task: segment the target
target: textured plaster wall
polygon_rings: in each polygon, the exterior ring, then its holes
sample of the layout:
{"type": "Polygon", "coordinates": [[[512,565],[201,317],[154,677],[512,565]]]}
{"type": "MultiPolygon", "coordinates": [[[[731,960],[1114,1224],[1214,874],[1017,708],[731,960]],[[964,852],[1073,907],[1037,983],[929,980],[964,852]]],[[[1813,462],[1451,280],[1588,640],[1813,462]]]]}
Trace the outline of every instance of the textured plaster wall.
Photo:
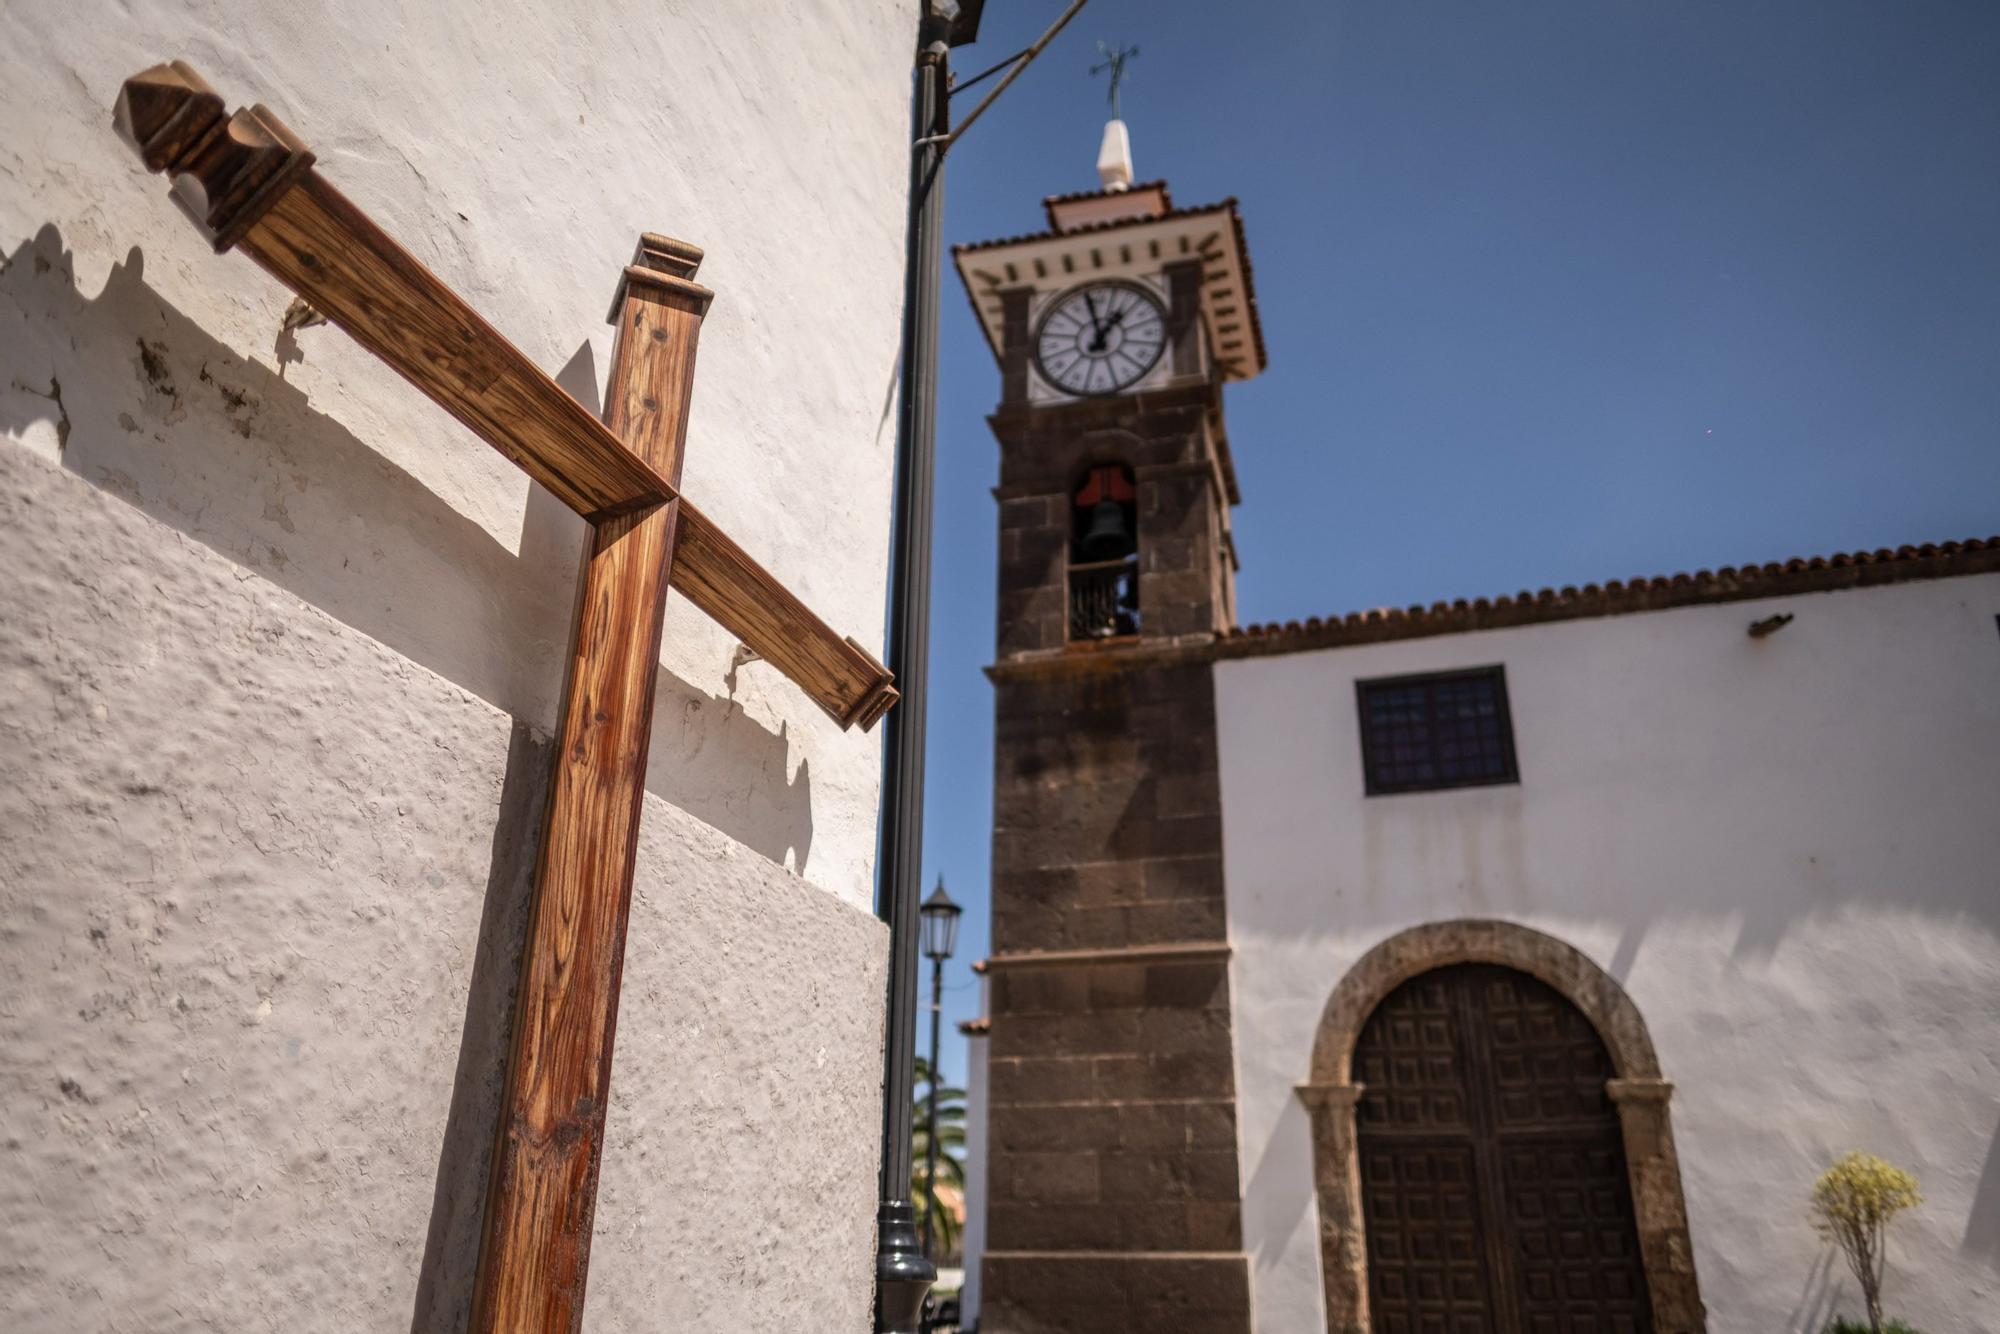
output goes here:
{"type": "MultiPolygon", "coordinates": [[[[13,449],[1,449],[0,724],[12,773],[0,802],[0,1328],[30,1330],[457,1329],[464,1316],[545,772],[546,742],[470,694],[79,480],[13,449]]],[[[639,862],[591,1283],[591,1329],[745,1328],[778,1315],[830,1330],[866,1328],[872,1236],[883,944],[878,923],[663,802],[649,801],[639,862]]]]}
{"type": "MultiPolygon", "coordinates": [[[[456,1329],[463,1320],[582,526],[501,459],[329,327],[280,333],[289,296],[241,256],[215,257],[108,128],[121,78],[163,58],[189,58],[234,105],[263,100],[309,142],[330,178],[590,406],[610,349],[602,313],[641,229],[701,243],[717,301],[703,333],[685,483],[708,511],[845,633],[880,643],[891,455],[883,411],[896,352],[910,0],[762,8],[722,4],[107,4],[0,5],[0,798],[0,1328],[45,1331],[456,1329]]],[[[592,1271],[589,1328],[867,1327],[884,939],[868,910],[877,794],[877,740],[838,732],[804,697],[677,598],[669,611],[592,1271]]]]}
{"type": "Polygon", "coordinates": [[[1626,986],[1648,1025],[1666,1074],[1708,1327],[1720,1334],[1817,1334],[1831,1313],[1860,1313],[1852,1280],[1806,1226],[1803,1207],[1814,1176],[1839,1152],[1859,1146],[1916,1171],[1928,1200],[1894,1232],[1887,1306],[1929,1334],[1987,1334],[2000,1307],[2000,843],[1993,796],[2000,791],[2000,576],[1975,577],[1222,663],[1217,678],[1247,1248],[1253,1253],[1257,1326],[1265,1334],[1323,1329],[1309,1126],[1292,1088],[1308,1078],[1312,1040],[1328,993],[1367,948],[1413,924],[1468,915],[1516,920],[1575,944],[1626,986]],[[1369,677],[1499,663],[1507,667],[1521,785],[1365,799],[1352,682],[1369,677]],[[1779,610],[1798,618],[1769,640],[1749,640],[1745,625],[1779,610]]]}

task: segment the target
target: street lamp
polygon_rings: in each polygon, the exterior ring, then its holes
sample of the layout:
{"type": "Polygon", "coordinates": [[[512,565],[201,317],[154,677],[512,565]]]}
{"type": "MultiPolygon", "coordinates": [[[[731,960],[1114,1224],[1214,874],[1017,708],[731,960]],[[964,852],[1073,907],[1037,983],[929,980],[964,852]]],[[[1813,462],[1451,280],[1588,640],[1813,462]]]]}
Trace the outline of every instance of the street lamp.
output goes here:
{"type": "Polygon", "coordinates": [[[932,962],[931,1033],[926,1119],[925,1207],[922,1239],[924,1255],[930,1255],[937,1202],[935,1184],[938,1149],[937,1112],[939,1081],[942,967],[954,952],[959,917],[964,909],[947,895],[941,874],[933,891],[920,907],[922,951],[932,962]]]}
{"type": "Polygon", "coordinates": [[[910,1200],[917,971],[915,932],[921,872],[937,364],[938,291],[942,281],[942,164],[951,143],[974,121],[1076,15],[1086,0],[1074,0],[1033,45],[957,86],[968,89],[990,74],[1002,75],[996,85],[954,130],[947,102],[954,89],[949,68],[950,49],[975,42],[985,0],[923,0],[913,56],[912,124],[898,405],[897,456],[885,661],[894,674],[903,699],[885,720],[876,912],[889,927],[889,959],[883,1051],[883,1115],[877,1220],[875,1329],[883,1334],[914,1334],[935,1268],[910,1244],[917,1240],[910,1200]]]}

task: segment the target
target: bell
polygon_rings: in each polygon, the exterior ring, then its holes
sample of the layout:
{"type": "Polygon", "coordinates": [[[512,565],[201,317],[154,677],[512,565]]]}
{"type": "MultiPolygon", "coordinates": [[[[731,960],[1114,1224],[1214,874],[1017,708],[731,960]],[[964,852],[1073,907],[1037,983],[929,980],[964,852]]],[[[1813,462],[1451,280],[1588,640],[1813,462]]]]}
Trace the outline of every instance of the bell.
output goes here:
{"type": "Polygon", "coordinates": [[[1098,501],[1093,507],[1088,527],[1081,541],[1081,550],[1087,561],[1104,561],[1121,559],[1133,553],[1135,544],[1126,524],[1124,506],[1109,498],[1098,501]]]}

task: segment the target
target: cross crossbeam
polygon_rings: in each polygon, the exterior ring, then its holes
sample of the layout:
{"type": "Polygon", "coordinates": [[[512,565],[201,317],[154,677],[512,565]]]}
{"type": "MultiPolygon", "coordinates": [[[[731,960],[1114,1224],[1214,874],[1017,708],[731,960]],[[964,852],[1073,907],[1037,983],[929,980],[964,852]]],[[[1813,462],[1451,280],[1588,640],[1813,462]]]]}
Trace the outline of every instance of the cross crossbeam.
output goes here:
{"type": "MultiPolygon", "coordinates": [[[[666,503],[678,490],[320,175],[310,150],[261,104],[227,114],[221,97],[190,66],[177,60],[127,79],[118,98],[113,124],[149,169],[170,175],[174,198],[220,253],[238,248],[587,520],[594,522],[666,503]]],[[[681,506],[688,551],[675,565],[673,586],[763,658],[791,678],[843,727],[871,728],[897,697],[889,671],[862,647],[834,632],[691,505],[681,506]]]]}
{"type": "Polygon", "coordinates": [[[648,234],[621,278],[611,314],[616,333],[604,419],[600,422],[318,174],[307,148],[262,105],[226,114],[220,97],[185,63],[149,69],[123,85],[113,122],[150,169],[170,175],[175,197],[220,253],[237,247],[589,521],[593,532],[576,616],[492,1167],[470,1328],[478,1334],[557,1334],[581,1323],[667,589],[673,586],[797,684],[843,726],[871,727],[898,699],[888,670],[851,639],[843,639],[678,493],[698,335],[713,294],[692,281],[702,256],[698,247],[648,234]]]}

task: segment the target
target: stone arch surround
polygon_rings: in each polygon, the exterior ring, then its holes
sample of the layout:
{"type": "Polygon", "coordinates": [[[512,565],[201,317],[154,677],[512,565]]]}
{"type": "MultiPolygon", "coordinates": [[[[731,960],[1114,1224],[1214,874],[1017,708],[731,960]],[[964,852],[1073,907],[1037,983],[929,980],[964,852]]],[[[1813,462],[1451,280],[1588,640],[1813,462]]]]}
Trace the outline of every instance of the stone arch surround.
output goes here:
{"type": "Polygon", "coordinates": [[[1322,1013],[1311,1058],[1311,1080],[1296,1090],[1310,1112],[1327,1328],[1331,1334],[1369,1334],[1365,1225],[1358,1158],[1356,1107],[1364,1087],[1352,1081],[1351,1058],[1362,1027],[1389,992],[1422,973],[1453,964],[1480,963],[1509,967],[1550,985],[1577,1006],[1605,1041],[1616,1073],[1606,1087],[1620,1117],[1644,1267],[1653,1309],[1655,1334],[1701,1334],[1705,1328],[1668,1105],[1673,1087],[1663,1076],[1642,1016],[1622,987],[1583,953],[1553,936],[1511,922],[1459,919],[1416,926],[1381,941],[1358,960],[1333,990],[1322,1013]]]}

